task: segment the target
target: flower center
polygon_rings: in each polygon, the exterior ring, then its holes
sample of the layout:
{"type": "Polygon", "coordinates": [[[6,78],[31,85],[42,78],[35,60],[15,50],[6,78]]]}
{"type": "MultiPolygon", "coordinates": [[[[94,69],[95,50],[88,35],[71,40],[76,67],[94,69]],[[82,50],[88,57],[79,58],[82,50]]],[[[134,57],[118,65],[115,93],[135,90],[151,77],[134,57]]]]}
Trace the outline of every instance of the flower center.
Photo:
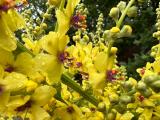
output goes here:
{"type": "Polygon", "coordinates": [[[69,57],[69,53],[67,52],[63,52],[59,54],[58,57],[59,61],[62,63],[66,62],[64,61],[67,60],[68,55],[69,57]]]}
{"type": "Polygon", "coordinates": [[[112,81],[116,80],[115,75],[116,77],[117,71],[113,70],[108,70],[107,73],[107,80],[112,81]]]}
{"type": "Polygon", "coordinates": [[[14,71],[14,67],[9,65],[6,69],[5,67],[5,71],[10,73],[14,71]]]}
{"type": "Polygon", "coordinates": [[[78,68],[82,66],[82,63],[81,62],[77,62],[76,65],[77,69],[78,68]]]}
{"type": "Polygon", "coordinates": [[[67,112],[72,114],[75,110],[74,109],[72,106],[68,106],[70,107],[67,107],[67,112]]]}

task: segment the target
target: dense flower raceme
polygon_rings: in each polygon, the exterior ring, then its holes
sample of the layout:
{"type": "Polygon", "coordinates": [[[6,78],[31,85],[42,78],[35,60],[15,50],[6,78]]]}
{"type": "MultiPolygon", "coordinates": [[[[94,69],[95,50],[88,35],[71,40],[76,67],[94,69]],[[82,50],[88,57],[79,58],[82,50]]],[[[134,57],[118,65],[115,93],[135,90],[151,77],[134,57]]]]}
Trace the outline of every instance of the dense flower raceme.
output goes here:
{"type": "MultiPolygon", "coordinates": [[[[133,119],[142,120],[156,120],[160,119],[160,69],[159,65],[160,61],[159,56],[159,44],[152,48],[152,53],[156,60],[152,63],[147,63],[145,67],[137,69],[137,72],[141,75],[141,80],[138,81],[133,78],[128,78],[126,75],[126,70],[124,66],[119,66],[116,58],[117,48],[113,46],[114,41],[119,38],[131,36],[132,32],[130,25],[124,25],[120,27],[125,16],[131,17],[135,17],[138,9],[133,4],[135,0],[131,0],[127,6],[126,2],[122,1],[115,7],[111,9],[109,15],[116,22],[116,26],[108,30],[96,32],[97,34],[92,37],[93,34],[88,33],[86,27],[86,16],[81,9],[74,14],[74,10],[80,1],[78,0],[68,0],[65,7],[64,6],[65,0],[49,0],[48,2],[50,7],[53,6],[56,8],[55,13],[57,20],[55,31],[51,31],[47,34],[42,34],[40,39],[33,40],[32,35],[23,36],[24,45],[20,43],[19,38],[15,37],[15,31],[22,28],[28,34],[25,22],[16,10],[27,2],[23,0],[0,0],[0,57],[1,55],[0,64],[0,119],[9,120],[82,120],[129,120],[133,119]],[[66,34],[70,27],[78,29],[73,37],[75,44],[70,46],[66,46],[70,41],[70,37],[66,34]],[[70,77],[70,80],[74,79],[77,82],[69,81],[63,81],[64,78],[60,75],[66,75],[70,77]],[[93,42],[94,38],[96,38],[96,42],[93,42]]],[[[101,14],[98,19],[97,27],[98,31],[102,27],[103,15],[101,14]]]]}

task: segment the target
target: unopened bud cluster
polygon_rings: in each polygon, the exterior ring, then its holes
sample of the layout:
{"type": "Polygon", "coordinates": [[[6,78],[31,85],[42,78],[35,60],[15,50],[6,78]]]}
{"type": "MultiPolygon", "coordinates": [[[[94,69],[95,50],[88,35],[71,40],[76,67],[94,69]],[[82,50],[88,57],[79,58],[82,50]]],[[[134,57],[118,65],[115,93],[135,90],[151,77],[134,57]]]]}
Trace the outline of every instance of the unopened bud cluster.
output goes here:
{"type": "Polygon", "coordinates": [[[159,4],[159,8],[156,9],[157,19],[157,23],[155,25],[157,29],[157,32],[153,33],[153,37],[158,38],[156,39],[160,40],[160,2],[159,4]]]}

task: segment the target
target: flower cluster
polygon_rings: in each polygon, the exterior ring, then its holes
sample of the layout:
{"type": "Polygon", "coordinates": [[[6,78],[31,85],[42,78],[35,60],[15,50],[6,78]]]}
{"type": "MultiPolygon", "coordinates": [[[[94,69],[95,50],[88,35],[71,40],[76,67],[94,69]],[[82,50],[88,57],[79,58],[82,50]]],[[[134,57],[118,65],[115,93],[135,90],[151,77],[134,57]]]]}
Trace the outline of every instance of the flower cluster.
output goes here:
{"type": "Polygon", "coordinates": [[[117,6],[112,8],[109,14],[117,25],[107,30],[103,30],[103,20],[105,19],[101,13],[98,18],[96,34],[87,31],[87,24],[86,20],[87,16],[87,8],[85,8],[83,4],[78,5],[76,12],[73,12],[81,0],[48,0],[47,4],[48,8],[42,17],[42,20],[38,17],[35,24],[32,18],[31,11],[24,11],[22,16],[14,9],[28,2],[21,0],[0,0],[0,77],[0,119],[5,120],[130,120],[134,119],[141,120],[156,120],[160,119],[160,73],[159,44],[152,48],[152,53],[155,59],[153,63],[147,63],[145,67],[136,69],[142,78],[139,81],[127,76],[125,66],[119,66],[117,59],[117,55],[118,48],[113,46],[115,41],[124,37],[130,37],[132,34],[132,29],[130,25],[122,24],[125,16],[134,17],[137,15],[137,8],[134,4],[136,0],[130,0],[128,4],[124,1],[120,1],[117,6]],[[50,31],[46,34],[45,29],[49,28],[45,22],[52,14],[54,7],[55,9],[55,16],[57,20],[55,24],[55,30],[50,31]],[[70,37],[68,34],[69,27],[73,27],[77,30],[74,36],[70,37]],[[23,33],[18,38],[15,34],[18,29],[23,33]],[[73,38],[74,44],[72,45],[67,44],[71,42],[70,38],[73,38]],[[23,17],[28,17],[27,19],[23,17]]]}

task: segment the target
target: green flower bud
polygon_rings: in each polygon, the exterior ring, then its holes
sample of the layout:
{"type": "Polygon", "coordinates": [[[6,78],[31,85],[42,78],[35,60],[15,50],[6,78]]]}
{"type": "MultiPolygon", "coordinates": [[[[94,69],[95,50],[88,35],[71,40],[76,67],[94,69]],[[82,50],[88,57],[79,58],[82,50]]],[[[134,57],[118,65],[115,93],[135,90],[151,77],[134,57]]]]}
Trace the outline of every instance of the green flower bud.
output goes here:
{"type": "Polygon", "coordinates": [[[46,23],[42,23],[41,26],[44,30],[45,29],[47,28],[47,24],[46,23]]]}
{"type": "Polygon", "coordinates": [[[156,74],[152,74],[144,77],[144,82],[149,85],[154,82],[158,80],[159,78],[160,77],[156,74]]]}
{"type": "Polygon", "coordinates": [[[115,55],[116,54],[118,50],[117,47],[112,47],[110,52],[111,52],[112,55],[115,55]]]}
{"type": "Polygon", "coordinates": [[[126,2],[122,1],[120,1],[117,6],[120,10],[122,13],[126,7],[126,2]]]}
{"type": "Polygon", "coordinates": [[[156,57],[156,52],[151,52],[151,54],[149,54],[153,57],[156,57]]]}
{"type": "Polygon", "coordinates": [[[120,102],[127,104],[128,103],[132,101],[132,98],[130,96],[126,95],[122,95],[121,97],[120,95],[120,102]]]}
{"type": "Polygon", "coordinates": [[[129,25],[124,25],[120,32],[119,37],[127,37],[131,36],[132,32],[132,27],[129,25]]]}
{"type": "Polygon", "coordinates": [[[144,97],[148,97],[152,95],[152,91],[149,89],[144,90],[146,91],[141,92],[141,93],[144,97]]]}
{"type": "Polygon", "coordinates": [[[138,8],[135,6],[133,6],[129,8],[127,12],[128,17],[136,17],[137,15],[138,8]]]}
{"type": "Polygon", "coordinates": [[[103,37],[106,41],[107,39],[110,35],[110,31],[109,30],[105,30],[103,34],[103,37]]]}
{"type": "Polygon", "coordinates": [[[156,81],[151,84],[151,87],[155,88],[160,89],[160,80],[158,80],[156,81]]]}
{"type": "Polygon", "coordinates": [[[73,36],[73,41],[79,41],[81,39],[79,35],[75,35],[77,36],[73,36]]]}
{"type": "Polygon", "coordinates": [[[109,94],[109,99],[111,103],[117,103],[119,100],[119,96],[116,94],[111,94],[110,96],[109,94]]]}
{"type": "Polygon", "coordinates": [[[107,114],[107,120],[115,120],[116,116],[116,114],[112,112],[111,112],[107,114]]]}
{"type": "Polygon", "coordinates": [[[39,32],[40,31],[40,27],[38,26],[36,26],[35,29],[35,31],[39,32]]]}
{"type": "Polygon", "coordinates": [[[89,38],[86,34],[84,37],[83,35],[83,38],[85,42],[89,42],[89,38]]]}
{"type": "Polygon", "coordinates": [[[142,91],[146,90],[147,87],[145,83],[141,81],[139,81],[137,87],[138,90],[142,91]]]}
{"type": "Polygon", "coordinates": [[[119,16],[119,11],[120,11],[118,7],[113,7],[110,11],[109,16],[113,18],[114,20],[118,20],[119,16]]]}
{"type": "Polygon", "coordinates": [[[123,84],[126,89],[131,89],[133,85],[131,81],[125,81],[124,84],[123,84]]]}
{"type": "Polygon", "coordinates": [[[50,19],[51,15],[52,14],[45,13],[44,16],[44,18],[49,19],[50,19]]]}
{"type": "Polygon", "coordinates": [[[37,18],[36,21],[39,25],[41,22],[40,18],[37,18]]]}
{"type": "Polygon", "coordinates": [[[106,106],[104,102],[100,102],[98,105],[98,110],[102,112],[105,112],[106,110],[106,106]]]}

